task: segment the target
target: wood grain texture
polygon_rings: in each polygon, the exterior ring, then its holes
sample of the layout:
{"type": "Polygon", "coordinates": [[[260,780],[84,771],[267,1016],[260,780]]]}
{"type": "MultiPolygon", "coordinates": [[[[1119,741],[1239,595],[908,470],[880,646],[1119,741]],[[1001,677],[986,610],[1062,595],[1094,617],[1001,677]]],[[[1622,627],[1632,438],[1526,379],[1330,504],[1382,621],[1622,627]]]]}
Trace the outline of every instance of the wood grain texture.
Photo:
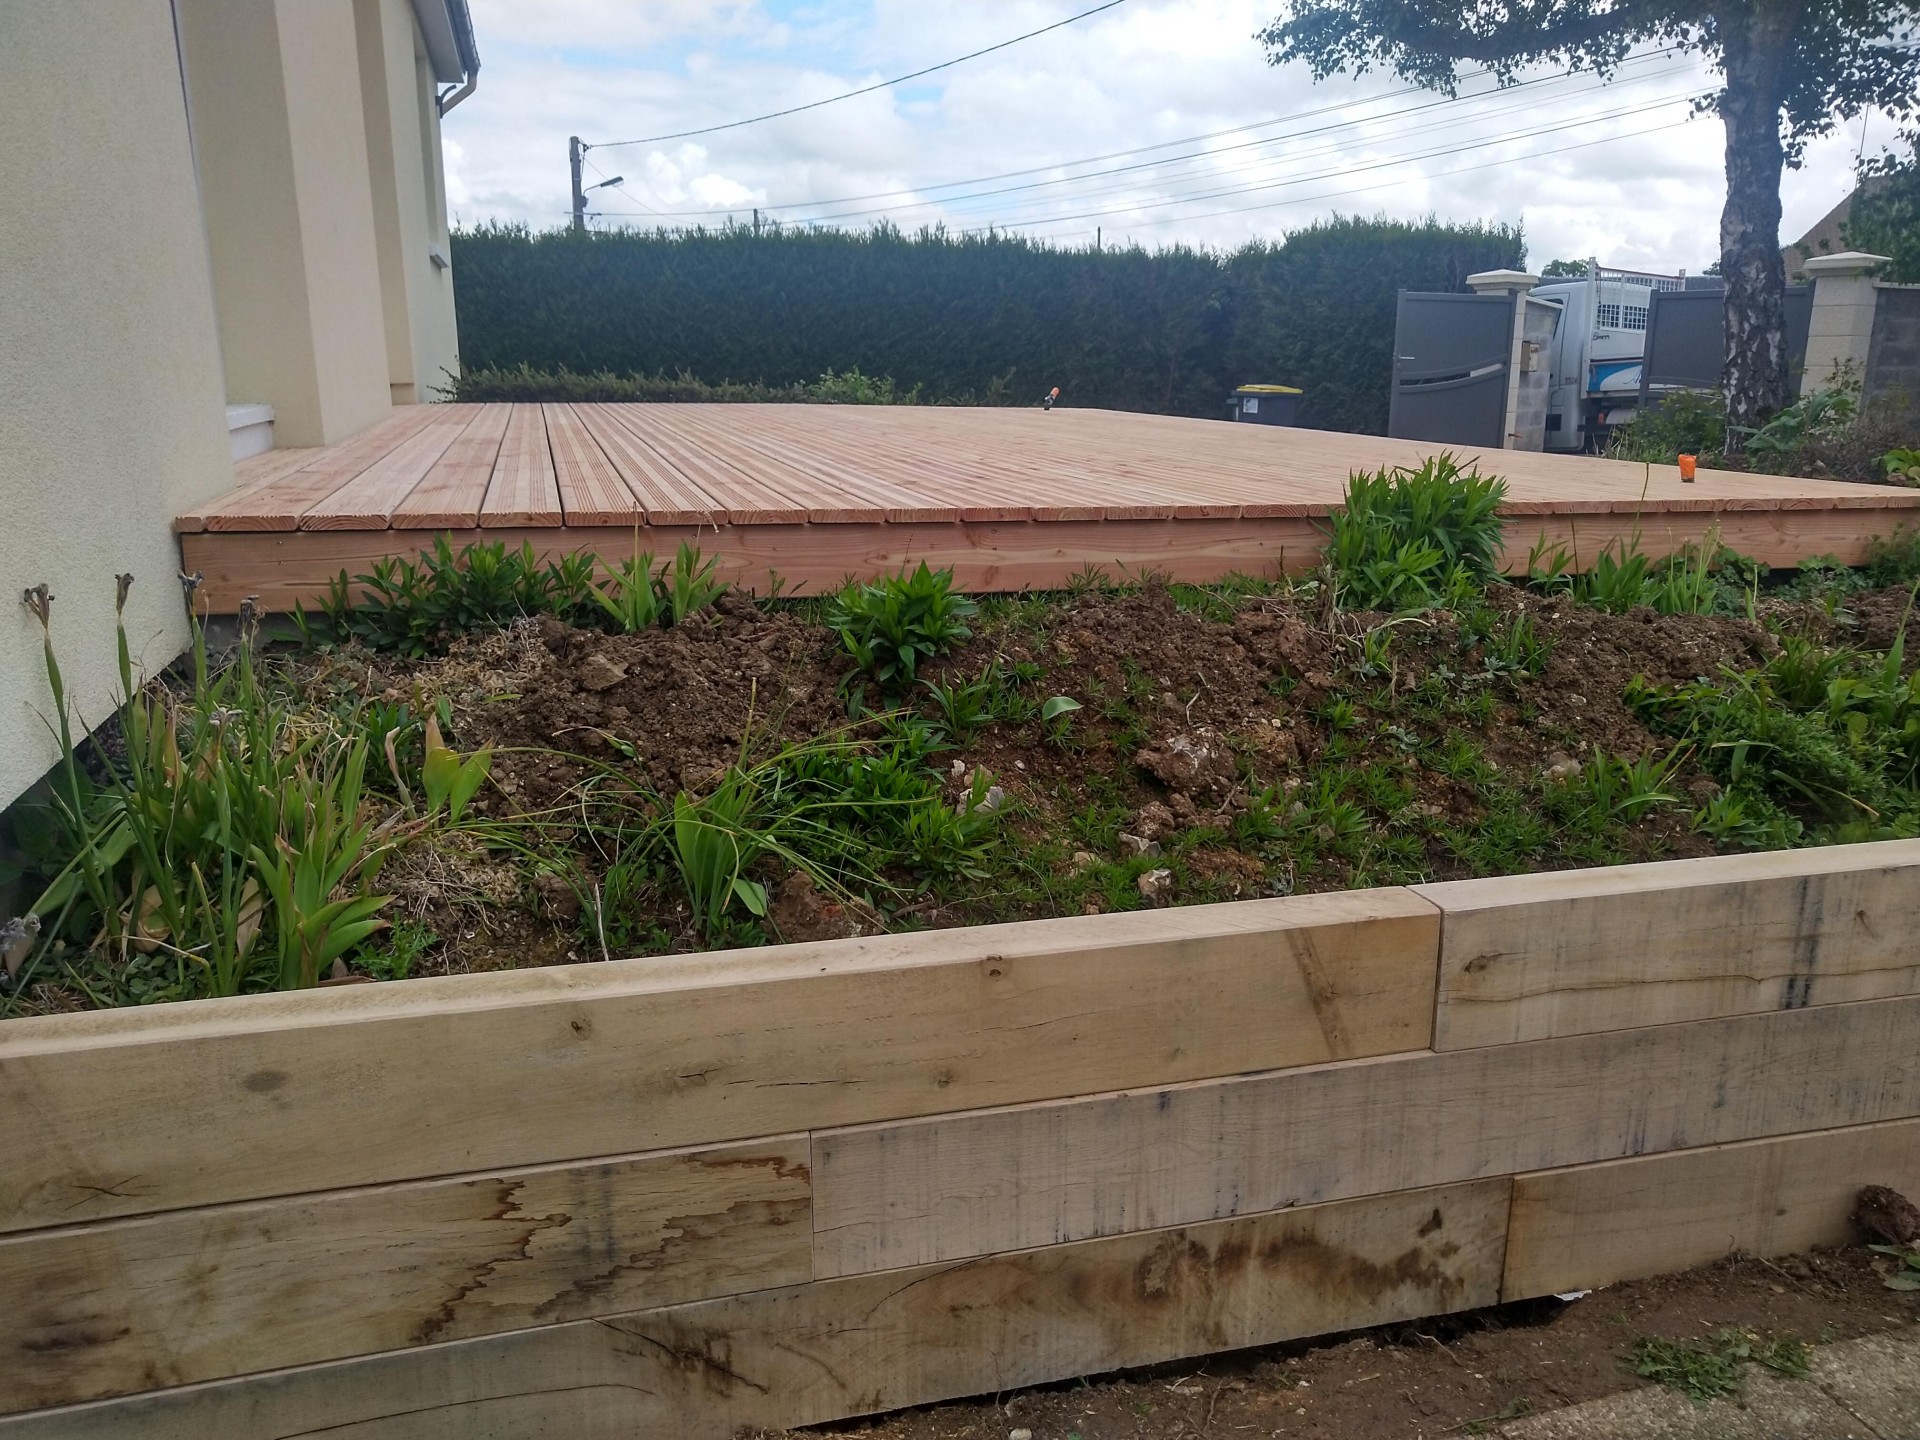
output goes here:
{"type": "Polygon", "coordinates": [[[10,1021],[0,1032],[0,1229],[12,1230],[275,1195],[725,1141],[811,1128],[1385,1053],[1426,1042],[1439,931],[1432,907],[1403,890],[1380,890],[471,976],[10,1021]]]}
{"type": "MultiPolygon", "coordinates": [[[[1352,471],[1421,463],[1436,447],[1386,438],[1109,412],[915,407],[603,404],[555,407],[584,433],[558,435],[552,454],[521,406],[479,407],[515,417],[482,503],[467,497],[463,461],[457,506],[416,499],[446,487],[427,476],[402,500],[378,477],[333,499],[337,490],[407,440],[404,428],[372,431],[320,452],[293,474],[198,507],[177,520],[181,532],[293,532],[311,510],[314,524],[379,524],[383,504],[392,527],[417,529],[437,517],[467,528],[567,527],[561,548],[578,552],[603,544],[595,529],[646,520],[641,547],[668,553],[679,540],[655,526],[719,525],[705,548],[753,584],[772,566],[817,588],[909,564],[951,565],[964,588],[994,591],[1060,585],[1085,565],[1164,569],[1180,580],[1214,580],[1231,571],[1309,570],[1317,563],[1324,524],[1352,471]]],[[[1646,467],[1592,457],[1493,451],[1476,462],[1508,481],[1506,569],[1523,570],[1536,539],[1566,546],[1581,570],[1608,544],[1633,536],[1655,558],[1717,532],[1728,545],[1773,565],[1793,565],[1818,552],[1860,562],[1874,539],[1920,517],[1920,495],[1894,488],[1711,471],[1684,485],[1673,467],[1646,467]]],[[[324,549],[240,547],[228,563],[278,566],[278,574],[204,592],[221,607],[257,591],[276,607],[311,598],[339,564],[324,569],[324,549]]],[[[411,543],[392,536],[357,568],[411,543]]],[[[392,469],[412,470],[411,450],[392,469]]]]}
{"type": "Polygon", "coordinates": [[[1757,1012],[1920,993],[1920,952],[1912,941],[1920,922],[1920,841],[1905,841],[1442,883],[1414,887],[1445,913],[1434,1046],[1443,1050],[1757,1012]]]}
{"type": "Polygon", "coordinates": [[[794,1426],[1210,1352],[1481,1306],[1497,1295],[1509,1184],[1501,1179],[909,1271],[808,1285],[141,1396],[130,1400],[0,1419],[4,1440],[63,1440],[137,1434],[144,1440],[437,1440],[548,1436],[577,1440],[729,1440],[738,1425],[794,1426]]]}
{"type": "Polygon", "coordinates": [[[804,1282],[810,1278],[808,1139],[798,1135],[706,1150],[639,1156],[201,1209],[0,1237],[0,1311],[9,1317],[0,1377],[0,1412],[22,1410],[804,1282]]]}
{"type": "Polygon", "coordinates": [[[1465,1050],[1363,1060],[1281,1073],[814,1133],[816,1277],[846,1275],[1205,1220],[1231,1214],[1809,1130],[1920,1116],[1920,999],[1904,998],[1465,1050]]]}
{"type": "Polygon", "coordinates": [[[1848,1218],[1861,1186],[1883,1184],[1909,1195],[1920,1194],[1920,1119],[1788,1136],[1516,1177],[1502,1299],[1519,1299],[1679,1271],[1724,1258],[1735,1251],[1768,1256],[1856,1242],[1848,1218]]]}

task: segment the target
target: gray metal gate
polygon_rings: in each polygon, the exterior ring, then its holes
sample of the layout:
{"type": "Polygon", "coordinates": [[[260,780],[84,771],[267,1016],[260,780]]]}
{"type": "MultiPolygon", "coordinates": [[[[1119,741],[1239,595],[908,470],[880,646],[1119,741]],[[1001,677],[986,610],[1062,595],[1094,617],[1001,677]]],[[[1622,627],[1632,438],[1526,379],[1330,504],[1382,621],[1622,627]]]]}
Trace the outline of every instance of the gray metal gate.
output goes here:
{"type": "Polygon", "coordinates": [[[1511,294],[1464,295],[1399,291],[1398,297],[1389,436],[1473,447],[1498,448],[1504,444],[1509,365],[1513,340],[1514,299],[1511,294]]]}
{"type": "MultiPolygon", "coordinates": [[[[1684,290],[1656,291],[1650,294],[1644,360],[1641,369],[1641,405],[1646,405],[1650,390],[1663,386],[1711,392],[1720,388],[1725,354],[1724,285],[1690,278],[1684,290]]],[[[1784,293],[1784,329],[1791,383],[1796,391],[1804,368],[1812,305],[1812,286],[1788,286],[1784,293]]]]}

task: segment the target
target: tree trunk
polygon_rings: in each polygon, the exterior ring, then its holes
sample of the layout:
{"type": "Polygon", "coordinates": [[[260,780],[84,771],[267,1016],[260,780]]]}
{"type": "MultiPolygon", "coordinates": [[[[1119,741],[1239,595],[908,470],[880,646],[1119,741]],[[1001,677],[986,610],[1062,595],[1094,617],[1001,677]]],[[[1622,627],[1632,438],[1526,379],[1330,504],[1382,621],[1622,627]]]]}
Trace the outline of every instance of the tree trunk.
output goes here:
{"type": "Polygon", "coordinates": [[[1726,84],[1719,106],[1725,127],[1727,192],[1721,219],[1721,265],[1725,288],[1725,338],[1723,384],[1728,424],[1727,451],[1737,454],[1745,438],[1737,427],[1756,427],[1791,401],[1784,333],[1785,270],[1780,247],[1780,185],[1784,162],[1781,126],[1784,73],[1801,4],[1756,1],[1723,7],[1717,15],[1726,84]]]}

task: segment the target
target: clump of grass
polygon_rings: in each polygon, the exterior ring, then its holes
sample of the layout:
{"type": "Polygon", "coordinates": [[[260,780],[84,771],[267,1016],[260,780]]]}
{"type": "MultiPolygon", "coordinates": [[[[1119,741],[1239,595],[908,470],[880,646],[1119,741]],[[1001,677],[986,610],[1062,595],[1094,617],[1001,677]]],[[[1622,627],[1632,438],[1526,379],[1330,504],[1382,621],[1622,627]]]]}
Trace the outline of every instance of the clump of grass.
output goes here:
{"type": "MultiPolygon", "coordinates": [[[[427,828],[452,822],[486,777],[490,757],[455,755],[429,718],[421,782],[429,801],[423,813],[404,800],[374,800],[368,770],[377,745],[362,713],[317,716],[256,660],[254,617],[243,612],[240,643],[230,665],[214,667],[196,621],[188,680],[179,687],[141,681],[134,673],[123,620],[118,626],[120,748],[84,765],[53,640],[52,599],[43,585],[27,597],[43,631],[43,654],[61,755],[51,796],[25,827],[34,836],[40,885],[33,906],[39,944],[23,958],[21,981],[38,971],[57,972],[100,1004],[311,987],[339,960],[387,927],[378,875],[395,847],[427,828]]],[[[381,744],[396,787],[405,791],[396,739],[407,721],[388,712],[396,722],[381,744]]],[[[133,577],[122,576],[117,599],[122,610],[133,577]]]]}
{"type": "Polygon", "coordinates": [[[512,551],[502,543],[466,545],[457,554],[444,534],[415,560],[392,556],[376,562],[370,571],[350,578],[343,569],[330,583],[317,615],[297,610],[294,624],[308,646],[355,642],[377,651],[394,651],[416,658],[436,653],[457,637],[532,616],[551,615],[573,625],[628,632],[681,623],[718,600],[728,587],[716,577],[717,562],[683,542],[671,561],[656,567],[651,555],[642,551],[607,569],[607,579],[600,581],[601,562],[592,554],[571,554],[542,565],[529,542],[512,551]]]}
{"type": "Polygon", "coordinates": [[[1326,559],[1340,605],[1349,609],[1401,611],[1464,607],[1496,573],[1505,528],[1497,510],[1506,495],[1505,481],[1462,469],[1451,454],[1431,457],[1417,470],[1398,468],[1350,475],[1342,508],[1333,514],[1326,559]]]}
{"type": "Polygon", "coordinates": [[[1805,1378],[1810,1370],[1807,1344],[1792,1336],[1764,1337],[1756,1333],[1729,1327],[1717,1331],[1705,1340],[1681,1341],[1645,1335],[1636,1340],[1626,1364],[1633,1374],[1687,1394],[1697,1405],[1736,1394],[1744,1368],[1751,1363],[1789,1378],[1805,1378]]]}

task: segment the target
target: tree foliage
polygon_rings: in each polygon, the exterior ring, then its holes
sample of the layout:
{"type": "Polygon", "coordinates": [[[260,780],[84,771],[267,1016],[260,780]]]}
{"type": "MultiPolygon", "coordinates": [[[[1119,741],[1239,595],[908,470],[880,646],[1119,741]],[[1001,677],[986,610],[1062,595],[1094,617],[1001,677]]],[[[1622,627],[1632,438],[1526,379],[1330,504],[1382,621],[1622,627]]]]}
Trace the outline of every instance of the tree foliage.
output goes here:
{"type": "Polygon", "coordinates": [[[1288,12],[1260,33],[1273,63],[1304,60],[1317,78],[1385,67],[1418,84],[1453,94],[1461,60],[1485,64],[1504,82],[1528,65],[1550,63],[1608,73],[1636,48],[1653,42],[1703,54],[1721,70],[1725,86],[1709,103],[1726,122],[1728,191],[1721,226],[1721,264],[1727,283],[1726,393],[1730,420],[1753,426],[1786,402],[1788,391],[1782,305],[1785,279],[1779,244],[1781,168],[1797,161],[1807,141],[1872,105],[1902,118],[1914,112],[1915,54],[1902,43],[1911,38],[1920,8],[1903,0],[1293,0],[1288,12]]]}
{"type": "Polygon", "coordinates": [[[1064,249],[1020,238],[870,231],[533,232],[516,226],[485,226],[453,237],[462,359],[468,368],[681,377],[677,385],[793,387],[832,372],[883,376],[930,402],[1032,402],[1057,383],[1067,404],[1200,416],[1221,416],[1230,390],[1245,382],[1301,385],[1301,423],[1328,429],[1385,430],[1397,290],[1462,290],[1467,274],[1524,263],[1524,241],[1517,227],[1337,218],[1227,254],[1188,248],[1064,249]]]}
{"type": "Polygon", "coordinates": [[[1863,167],[1863,183],[1853,202],[1843,232],[1846,248],[1887,256],[1891,262],[1883,268],[1883,278],[1902,283],[1920,283],[1920,159],[1888,155],[1863,167]]]}

